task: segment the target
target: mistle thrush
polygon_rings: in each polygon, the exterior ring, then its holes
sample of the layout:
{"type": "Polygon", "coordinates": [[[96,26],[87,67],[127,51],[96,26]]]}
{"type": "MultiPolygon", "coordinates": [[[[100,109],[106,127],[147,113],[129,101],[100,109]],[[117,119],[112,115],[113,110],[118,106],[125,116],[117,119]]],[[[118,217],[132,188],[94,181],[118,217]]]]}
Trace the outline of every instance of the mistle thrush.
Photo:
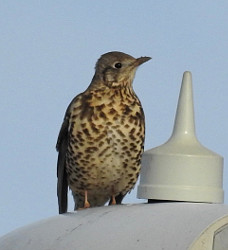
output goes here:
{"type": "Polygon", "coordinates": [[[140,102],[133,89],[132,84],[137,67],[143,63],[151,59],[150,57],[141,57],[136,59],[130,55],[120,52],[110,52],[101,56],[96,64],[95,70],[95,74],[88,88],[82,93],[76,96],[67,108],[62,126],[59,134],[56,148],[59,153],[58,157],[57,172],[58,182],[57,187],[57,191],[59,207],[59,213],[63,213],[67,212],[67,197],[68,185],[72,192],[75,203],[75,210],[88,207],[101,206],[110,200],[109,204],[120,204],[123,198],[134,186],[138,177],[141,165],[141,157],[143,152],[145,129],[144,113],[140,102]]]}

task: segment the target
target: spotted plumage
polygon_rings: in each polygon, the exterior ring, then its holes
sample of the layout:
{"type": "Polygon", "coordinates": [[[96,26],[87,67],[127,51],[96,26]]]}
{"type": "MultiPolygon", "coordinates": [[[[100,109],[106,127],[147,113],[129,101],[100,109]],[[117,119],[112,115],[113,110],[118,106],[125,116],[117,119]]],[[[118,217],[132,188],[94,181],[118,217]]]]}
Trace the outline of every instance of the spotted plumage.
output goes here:
{"type": "Polygon", "coordinates": [[[86,207],[103,206],[109,199],[111,204],[120,203],[125,195],[132,189],[136,182],[139,174],[141,163],[141,158],[143,151],[145,128],[144,114],[141,104],[132,87],[132,83],[137,67],[151,58],[147,57],[141,57],[136,59],[129,55],[119,52],[110,52],[101,56],[96,65],[95,70],[95,74],[90,85],[85,91],[74,98],[68,107],[65,116],[59,135],[56,148],[59,152],[57,169],[58,181],[58,191],[59,213],[63,213],[67,211],[67,195],[68,185],[72,192],[75,202],[75,209],[86,207]]]}

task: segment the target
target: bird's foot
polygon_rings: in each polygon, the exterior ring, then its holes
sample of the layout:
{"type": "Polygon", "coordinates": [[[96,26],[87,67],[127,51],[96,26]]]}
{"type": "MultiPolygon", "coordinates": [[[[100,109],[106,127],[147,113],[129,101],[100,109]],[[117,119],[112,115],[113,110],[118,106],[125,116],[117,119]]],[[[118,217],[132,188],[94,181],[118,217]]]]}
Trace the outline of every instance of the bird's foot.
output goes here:
{"type": "Polygon", "coordinates": [[[89,208],[90,207],[90,203],[87,201],[85,201],[83,209],[84,208],[89,208]]]}
{"type": "Polygon", "coordinates": [[[90,203],[88,201],[88,193],[86,189],[85,191],[85,195],[84,208],[89,208],[90,207],[90,203]]]}
{"type": "Polygon", "coordinates": [[[88,208],[92,207],[91,206],[89,202],[88,201],[88,192],[86,189],[84,192],[84,198],[85,196],[84,201],[84,206],[82,207],[78,207],[77,210],[82,210],[88,208]]]}
{"type": "Polygon", "coordinates": [[[112,200],[111,205],[116,205],[116,200],[114,195],[112,195],[112,200]]]}

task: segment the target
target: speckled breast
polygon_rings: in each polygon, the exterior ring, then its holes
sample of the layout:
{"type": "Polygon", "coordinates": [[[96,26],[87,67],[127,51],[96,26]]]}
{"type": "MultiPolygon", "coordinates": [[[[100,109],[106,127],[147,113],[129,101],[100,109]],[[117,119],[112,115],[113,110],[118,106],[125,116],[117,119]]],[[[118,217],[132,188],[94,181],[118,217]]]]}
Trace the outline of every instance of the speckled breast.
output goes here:
{"type": "Polygon", "coordinates": [[[109,193],[119,194],[120,192],[125,193],[130,190],[137,180],[140,169],[141,157],[143,150],[145,128],[144,130],[144,114],[139,100],[132,90],[128,88],[117,88],[100,91],[94,90],[79,96],[72,105],[70,121],[68,150],[66,158],[67,164],[66,168],[68,175],[70,188],[75,192],[86,190],[102,189],[109,193]]]}

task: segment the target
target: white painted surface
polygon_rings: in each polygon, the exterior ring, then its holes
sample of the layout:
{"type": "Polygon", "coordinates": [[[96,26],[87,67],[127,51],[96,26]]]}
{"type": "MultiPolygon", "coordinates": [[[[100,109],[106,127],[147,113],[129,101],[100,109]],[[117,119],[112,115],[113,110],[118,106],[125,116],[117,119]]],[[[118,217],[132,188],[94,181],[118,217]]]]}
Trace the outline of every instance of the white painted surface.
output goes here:
{"type": "Polygon", "coordinates": [[[138,249],[142,250],[146,249],[159,250],[181,250],[188,249],[191,244],[201,235],[204,230],[221,218],[228,218],[228,206],[219,204],[172,203],[141,204],[129,205],[122,205],[94,208],[83,210],[77,212],[60,215],[23,227],[0,238],[0,249],[3,250],[46,250],[51,249],[60,250],[76,250],[99,249],[120,250],[124,249],[131,250],[138,249]]]}

